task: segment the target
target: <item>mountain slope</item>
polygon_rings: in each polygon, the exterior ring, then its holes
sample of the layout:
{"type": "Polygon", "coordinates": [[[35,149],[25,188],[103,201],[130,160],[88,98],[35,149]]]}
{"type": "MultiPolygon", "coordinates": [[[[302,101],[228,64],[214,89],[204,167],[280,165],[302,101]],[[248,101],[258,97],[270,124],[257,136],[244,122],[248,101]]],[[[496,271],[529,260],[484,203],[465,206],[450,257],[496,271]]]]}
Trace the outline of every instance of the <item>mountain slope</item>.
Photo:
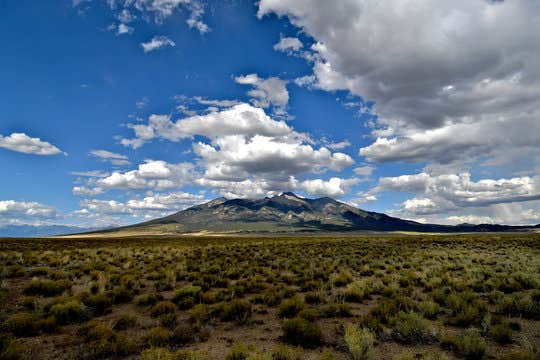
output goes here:
{"type": "Polygon", "coordinates": [[[375,231],[449,232],[505,231],[526,229],[531,227],[515,227],[500,225],[465,225],[451,226],[420,223],[396,218],[380,213],[365,211],[327,197],[312,199],[303,198],[288,192],[271,198],[255,199],[231,199],[219,198],[203,204],[191,207],[187,209],[165,217],[131,226],[116,229],[111,231],[121,231],[133,234],[153,234],[198,233],[202,232],[213,233],[289,233],[316,232],[375,231]]]}

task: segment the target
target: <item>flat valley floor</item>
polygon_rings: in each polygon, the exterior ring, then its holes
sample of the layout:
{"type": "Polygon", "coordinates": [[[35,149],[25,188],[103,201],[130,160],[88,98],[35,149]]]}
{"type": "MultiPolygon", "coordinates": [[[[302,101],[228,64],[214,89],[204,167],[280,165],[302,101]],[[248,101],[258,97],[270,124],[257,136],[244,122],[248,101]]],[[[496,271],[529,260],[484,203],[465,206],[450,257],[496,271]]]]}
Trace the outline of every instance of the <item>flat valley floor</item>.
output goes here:
{"type": "Polygon", "coordinates": [[[258,359],[540,359],[540,234],[469,234],[460,235],[261,237],[192,237],[92,239],[0,239],[0,359],[258,359]]]}

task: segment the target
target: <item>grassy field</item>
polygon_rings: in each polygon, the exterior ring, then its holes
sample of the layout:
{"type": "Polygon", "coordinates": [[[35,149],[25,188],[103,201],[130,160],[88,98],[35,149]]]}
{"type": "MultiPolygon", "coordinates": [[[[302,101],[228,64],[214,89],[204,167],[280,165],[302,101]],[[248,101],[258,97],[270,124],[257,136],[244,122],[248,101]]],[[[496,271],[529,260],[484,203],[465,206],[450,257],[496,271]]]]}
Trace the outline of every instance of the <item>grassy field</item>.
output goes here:
{"type": "Polygon", "coordinates": [[[540,359],[540,234],[487,234],[482,235],[426,236],[285,237],[81,239],[0,239],[0,359],[103,359],[107,358],[178,359],[447,359],[540,359]]]}

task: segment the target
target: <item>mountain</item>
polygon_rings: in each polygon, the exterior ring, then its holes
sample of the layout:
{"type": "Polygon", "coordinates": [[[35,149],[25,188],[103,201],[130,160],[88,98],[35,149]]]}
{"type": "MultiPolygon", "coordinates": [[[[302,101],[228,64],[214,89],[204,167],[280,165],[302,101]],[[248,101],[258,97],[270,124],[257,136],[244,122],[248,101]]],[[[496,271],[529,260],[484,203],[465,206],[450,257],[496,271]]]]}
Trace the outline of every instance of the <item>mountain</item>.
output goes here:
{"type": "Polygon", "coordinates": [[[83,228],[74,226],[56,225],[41,225],[37,226],[31,225],[7,225],[0,227],[0,237],[44,237],[56,235],[62,235],[85,232],[99,230],[95,228],[83,228]]]}
{"type": "Polygon", "coordinates": [[[257,199],[231,199],[219,198],[203,204],[194,206],[165,217],[134,225],[106,231],[110,234],[140,235],[202,233],[308,233],[331,232],[372,231],[449,232],[492,232],[530,229],[531,227],[517,227],[501,225],[472,225],[466,224],[454,226],[426,224],[405,220],[374,212],[369,212],[327,197],[315,199],[302,198],[290,192],[269,198],[257,199]]]}

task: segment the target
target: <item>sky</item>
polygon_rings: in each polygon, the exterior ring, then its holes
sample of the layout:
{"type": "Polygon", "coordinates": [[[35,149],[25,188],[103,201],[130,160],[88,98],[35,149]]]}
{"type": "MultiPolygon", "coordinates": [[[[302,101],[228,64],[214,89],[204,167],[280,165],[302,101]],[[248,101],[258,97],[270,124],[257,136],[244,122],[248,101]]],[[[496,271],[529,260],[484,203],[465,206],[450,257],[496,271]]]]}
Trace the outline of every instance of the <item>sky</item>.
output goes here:
{"type": "Polygon", "coordinates": [[[344,0],[337,2],[322,0],[205,0],[0,0],[0,225],[17,224],[43,225],[60,224],[94,227],[130,224],[162,216],[217,197],[261,198],[289,190],[305,197],[329,196],[367,210],[418,221],[448,224],[473,223],[540,224],[540,3],[536,0],[456,0],[449,2],[433,0],[344,0]]]}

